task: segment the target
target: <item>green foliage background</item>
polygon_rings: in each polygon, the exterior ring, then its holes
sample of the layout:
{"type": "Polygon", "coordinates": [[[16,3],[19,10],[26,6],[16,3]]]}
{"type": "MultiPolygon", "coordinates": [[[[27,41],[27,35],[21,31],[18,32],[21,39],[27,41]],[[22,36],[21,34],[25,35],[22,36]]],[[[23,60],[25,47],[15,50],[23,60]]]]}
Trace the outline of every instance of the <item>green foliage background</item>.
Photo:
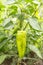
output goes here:
{"type": "Polygon", "coordinates": [[[35,52],[42,60],[43,52],[43,0],[0,0],[0,65],[4,60],[5,58],[15,56],[18,58],[18,54],[16,53],[19,53],[17,49],[16,41],[16,37],[17,31],[26,31],[27,35],[26,44],[27,42],[26,48],[26,52],[24,56],[25,58],[27,54],[27,56],[28,56],[30,52],[31,51],[35,52]],[[42,57],[41,55],[42,53],[42,57]]]}

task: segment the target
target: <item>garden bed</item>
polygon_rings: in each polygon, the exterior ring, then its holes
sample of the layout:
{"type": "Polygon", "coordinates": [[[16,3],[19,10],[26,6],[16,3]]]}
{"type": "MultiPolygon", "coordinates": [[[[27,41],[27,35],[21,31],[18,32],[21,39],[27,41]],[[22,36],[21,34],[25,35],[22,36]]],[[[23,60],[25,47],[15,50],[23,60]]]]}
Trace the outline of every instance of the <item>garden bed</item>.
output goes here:
{"type": "MultiPolygon", "coordinates": [[[[32,58],[34,59],[29,58],[29,59],[22,60],[20,64],[21,65],[43,65],[43,60],[39,59],[39,60],[32,58]]],[[[11,65],[12,63],[12,58],[8,59],[7,59],[1,64],[0,65],[11,65]]],[[[14,65],[15,65],[15,64],[14,63],[14,65]]],[[[16,63],[16,65],[17,65],[17,64],[16,63]]]]}

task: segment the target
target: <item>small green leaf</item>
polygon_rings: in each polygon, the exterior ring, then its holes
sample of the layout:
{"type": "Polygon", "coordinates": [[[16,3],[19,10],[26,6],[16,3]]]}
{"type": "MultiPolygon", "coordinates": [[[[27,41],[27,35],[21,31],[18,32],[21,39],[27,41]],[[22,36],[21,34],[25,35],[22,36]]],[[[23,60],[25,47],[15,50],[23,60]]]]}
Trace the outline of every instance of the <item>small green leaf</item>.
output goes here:
{"type": "Polygon", "coordinates": [[[41,54],[39,50],[36,46],[35,46],[31,44],[28,45],[28,46],[30,50],[36,53],[38,55],[36,56],[40,56],[38,57],[42,59],[42,58],[41,54]]]}
{"type": "Polygon", "coordinates": [[[15,2],[15,0],[4,0],[3,3],[5,6],[8,5],[9,5],[15,2]]]}
{"type": "Polygon", "coordinates": [[[8,11],[9,15],[15,15],[17,12],[18,7],[14,5],[12,5],[8,7],[10,9],[8,11]]]}
{"type": "Polygon", "coordinates": [[[7,20],[6,18],[2,25],[5,29],[12,29],[14,25],[13,24],[13,23],[9,17],[7,20]]]}
{"type": "Polygon", "coordinates": [[[0,55],[0,64],[2,64],[4,60],[5,60],[7,56],[5,55],[0,55]]]}
{"type": "Polygon", "coordinates": [[[30,1],[30,3],[34,0],[25,0],[28,4],[30,1]]]}
{"type": "Polygon", "coordinates": [[[43,23],[42,21],[41,26],[42,32],[43,30],[43,23]]]}
{"type": "Polygon", "coordinates": [[[10,21],[10,18],[6,18],[8,19],[5,19],[2,25],[2,26],[6,26],[10,21]]]}
{"type": "Polygon", "coordinates": [[[33,29],[40,30],[40,27],[37,21],[37,19],[33,18],[29,18],[29,23],[33,29]]]}
{"type": "Polygon", "coordinates": [[[4,40],[0,43],[0,49],[6,44],[8,40],[6,39],[4,40]]]}

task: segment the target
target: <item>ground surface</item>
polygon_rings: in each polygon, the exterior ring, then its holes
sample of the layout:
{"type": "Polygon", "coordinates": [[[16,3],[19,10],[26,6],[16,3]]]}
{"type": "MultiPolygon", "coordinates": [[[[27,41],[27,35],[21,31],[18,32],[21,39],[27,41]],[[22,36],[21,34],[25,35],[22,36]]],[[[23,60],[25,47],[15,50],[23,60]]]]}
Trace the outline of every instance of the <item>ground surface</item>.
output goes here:
{"type": "MultiPolygon", "coordinates": [[[[36,61],[28,60],[26,61],[22,61],[24,62],[19,65],[43,65],[43,60],[39,60],[35,62],[36,61]]],[[[7,59],[0,65],[11,65],[12,59],[7,59]]]]}

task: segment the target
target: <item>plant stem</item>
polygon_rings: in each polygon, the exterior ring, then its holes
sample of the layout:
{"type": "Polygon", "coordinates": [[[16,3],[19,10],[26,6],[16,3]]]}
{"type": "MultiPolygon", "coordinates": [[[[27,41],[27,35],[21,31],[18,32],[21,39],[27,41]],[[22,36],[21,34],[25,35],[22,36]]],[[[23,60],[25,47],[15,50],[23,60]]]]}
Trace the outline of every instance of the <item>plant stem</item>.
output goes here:
{"type": "Polygon", "coordinates": [[[21,60],[22,59],[18,58],[17,65],[20,65],[21,60]]]}

